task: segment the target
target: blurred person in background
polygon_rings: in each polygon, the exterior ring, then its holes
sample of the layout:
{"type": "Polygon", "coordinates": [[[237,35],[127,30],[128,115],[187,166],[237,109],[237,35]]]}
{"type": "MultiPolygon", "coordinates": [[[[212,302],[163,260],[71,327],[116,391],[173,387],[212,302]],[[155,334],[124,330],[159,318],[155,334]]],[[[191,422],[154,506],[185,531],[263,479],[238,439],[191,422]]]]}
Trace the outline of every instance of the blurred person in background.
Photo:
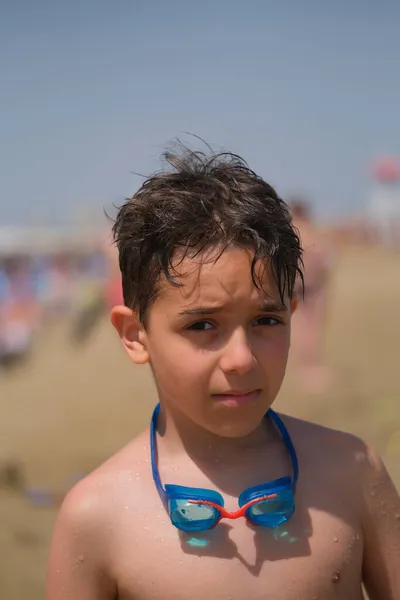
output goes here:
{"type": "Polygon", "coordinates": [[[108,274],[106,283],[105,296],[107,310],[111,310],[115,305],[124,305],[121,274],[119,266],[119,261],[118,252],[114,244],[106,243],[105,246],[104,251],[107,258],[108,270],[108,274]]]}
{"type": "Polygon", "coordinates": [[[8,368],[21,363],[27,358],[32,345],[35,332],[38,327],[40,319],[40,307],[36,298],[34,282],[30,272],[28,259],[21,257],[11,257],[5,264],[3,268],[0,303],[0,368],[8,368]]]}
{"type": "Polygon", "coordinates": [[[80,344],[85,342],[91,335],[102,319],[114,306],[123,304],[122,284],[117,251],[111,241],[109,234],[102,241],[100,247],[93,258],[96,268],[96,272],[98,268],[101,276],[94,278],[94,284],[88,287],[88,292],[85,296],[77,312],[72,328],[72,338],[74,342],[80,344]]]}
{"type": "Polygon", "coordinates": [[[334,257],[333,249],[315,225],[312,215],[310,204],[302,199],[295,199],[291,201],[290,206],[294,225],[299,232],[303,248],[304,276],[304,288],[301,281],[297,280],[296,293],[298,300],[298,307],[293,320],[293,340],[294,352],[299,369],[302,386],[308,392],[324,392],[330,385],[332,378],[331,373],[326,363],[325,350],[325,341],[329,288],[334,257]]]}
{"type": "Polygon", "coordinates": [[[47,267],[48,312],[50,316],[54,318],[62,317],[71,313],[73,305],[73,295],[74,291],[73,280],[70,266],[68,256],[61,253],[52,257],[49,261],[47,267]]]}

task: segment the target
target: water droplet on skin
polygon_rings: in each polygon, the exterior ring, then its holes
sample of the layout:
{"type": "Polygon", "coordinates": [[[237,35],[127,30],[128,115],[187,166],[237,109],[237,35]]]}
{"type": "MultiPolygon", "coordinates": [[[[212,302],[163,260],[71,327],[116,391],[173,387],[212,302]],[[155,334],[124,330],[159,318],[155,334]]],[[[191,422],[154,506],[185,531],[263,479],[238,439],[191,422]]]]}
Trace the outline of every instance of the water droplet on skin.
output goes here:
{"type": "Polygon", "coordinates": [[[335,571],[332,576],[332,582],[334,583],[338,583],[340,580],[340,575],[339,571],[335,571]]]}
{"type": "Polygon", "coordinates": [[[335,536],[333,539],[333,540],[336,544],[338,541],[338,537],[335,536]]]}
{"type": "Polygon", "coordinates": [[[160,538],[162,539],[159,541],[164,542],[164,538],[160,538]]]}
{"type": "Polygon", "coordinates": [[[361,462],[365,461],[366,456],[364,452],[359,451],[354,453],[356,454],[354,455],[357,462],[361,462]]]}

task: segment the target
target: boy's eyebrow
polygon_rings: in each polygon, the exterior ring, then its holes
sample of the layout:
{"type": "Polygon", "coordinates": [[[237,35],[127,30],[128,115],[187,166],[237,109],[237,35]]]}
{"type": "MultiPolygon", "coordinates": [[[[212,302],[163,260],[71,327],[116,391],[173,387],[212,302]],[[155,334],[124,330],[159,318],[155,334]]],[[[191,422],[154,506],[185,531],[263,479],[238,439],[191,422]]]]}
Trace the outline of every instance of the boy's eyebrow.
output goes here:
{"type": "MultiPolygon", "coordinates": [[[[196,307],[189,307],[182,310],[179,314],[182,315],[205,315],[214,314],[220,312],[226,308],[225,306],[212,306],[208,307],[204,306],[198,306],[196,307]]],[[[260,311],[265,312],[277,313],[280,312],[287,312],[288,308],[283,303],[274,301],[269,302],[265,301],[260,304],[259,309],[260,311]]]]}
{"type": "Polygon", "coordinates": [[[260,304],[260,307],[261,311],[266,312],[286,312],[288,311],[288,307],[283,303],[278,301],[265,301],[260,304]]]}

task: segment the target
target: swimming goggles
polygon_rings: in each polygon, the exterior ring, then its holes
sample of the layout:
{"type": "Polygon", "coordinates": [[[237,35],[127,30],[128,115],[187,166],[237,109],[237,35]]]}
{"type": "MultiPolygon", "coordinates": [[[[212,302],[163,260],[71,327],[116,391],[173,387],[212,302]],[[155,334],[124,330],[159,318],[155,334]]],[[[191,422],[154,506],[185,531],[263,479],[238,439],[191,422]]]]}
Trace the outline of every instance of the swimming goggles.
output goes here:
{"type": "Polygon", "coordinates": [[[249,524],[273,528],[289,520],[293,515],[295,508],[294,496],[299,470],[296,452],[288,432],[280,417],[270,408],[264,418],[270,418],[278,430],[288,451],[292,464],[293,476],[287,476],[246,489],[238,498],[239,509],[234,512],[227,511],[224,507],[224,500],[219,492],[207,489],[186,487],[178,485],[168,484],[162,485],[159,474],[157,463],[156,436],[156,428],[160,407],[158,403],[153,413],[150,428],[150,443],[153,480],[160,496],[169,514],[172,524],[180,530],[188,532],[195,532],[213,529],[223,518],[234,519],[245,517],[249,524]]]}

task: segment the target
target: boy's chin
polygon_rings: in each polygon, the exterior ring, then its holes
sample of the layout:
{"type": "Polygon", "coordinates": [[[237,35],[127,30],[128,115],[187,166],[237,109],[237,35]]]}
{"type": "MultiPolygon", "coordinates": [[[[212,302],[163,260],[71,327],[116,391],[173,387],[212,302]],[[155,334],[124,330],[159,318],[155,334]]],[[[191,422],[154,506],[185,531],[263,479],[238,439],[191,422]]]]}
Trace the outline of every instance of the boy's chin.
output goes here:
{"type": "Polygon", "coordinates": [[[226,415],[221,419],[205,423],[202,425],[211,432],[221,437],[233,439],[237,438],[241,438],[249,436],[259,429],[267,410],[267,409],[252,414],[245,415],[243,412],[235,414],[226,415]]]}
{"type": "Polygon", "coordinates": [[[238,439],[250,436],[260,427],[261,419],[259,421],[252,423],[243,423],[239,425],[235,425],[229,424],[214,428],[210,428],[210,432],[214,433],[220,437],[230,439],[238,439]]]}
{"type": "MultiPolygon", "coordinates": [[[[193,411],[180,408],[176,414],[176,406],[172,409],[176,416],[180,413],[182,417],[186,420],[187,425],[191,424],[200,431],[207,432],[222,438],[233,439],[243,438],[251,435],[259,429],[269,408],[272,403],[269,398],[260,399],[251,405],[239,407],[234,407],[223,405],[219,403],[209,404],[202,409],[193,411]]],[[[196,435],[195,430],[193,430],[193,435],[196,435]]],[[[171,410],[172,406],[167,407],[171,410]]]]}

